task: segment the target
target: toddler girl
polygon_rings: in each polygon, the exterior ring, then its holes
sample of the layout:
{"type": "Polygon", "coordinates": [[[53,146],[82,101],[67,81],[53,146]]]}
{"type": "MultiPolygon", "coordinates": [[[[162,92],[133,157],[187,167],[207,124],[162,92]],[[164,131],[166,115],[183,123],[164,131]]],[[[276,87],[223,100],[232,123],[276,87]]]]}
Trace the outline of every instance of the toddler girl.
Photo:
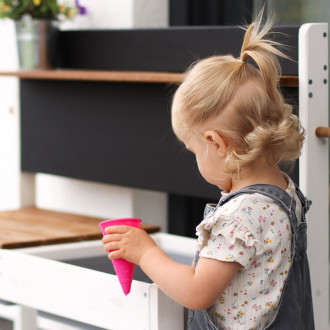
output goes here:
{"type": "Polygon", "coordinates": [[[247,27],[239,59],[229,55],[211,57],[197,62],[187,73],[183,82],[175,94],[172,107],[172,123],[175,134],[196,157],[199,170],[206,181],[221,188],[222,196],[217,206],[206,206],[204,219],[197,228],[198,250],[193,266],[182,265],[171,260],[143,230],[124,226],[109,227],[103,241],[106,251],[116,250],[108,254],[110,259],[124,258],[138,265],[168,296],[190,309],[187,323],[189,329],[314,329],[313,313],[308,263],[306,253],[306,227],[305,214],[308,204],[302,194],[289,177],[280,171],[278,164],[282,161],[292,161],[299,157],[304,137],[304,132],[290,105],[286,104],[279,90],[279,67],[277,56],[284,56],[276,47],[276,42],[266,38],[272,24],[256,22],[247,27]]]}

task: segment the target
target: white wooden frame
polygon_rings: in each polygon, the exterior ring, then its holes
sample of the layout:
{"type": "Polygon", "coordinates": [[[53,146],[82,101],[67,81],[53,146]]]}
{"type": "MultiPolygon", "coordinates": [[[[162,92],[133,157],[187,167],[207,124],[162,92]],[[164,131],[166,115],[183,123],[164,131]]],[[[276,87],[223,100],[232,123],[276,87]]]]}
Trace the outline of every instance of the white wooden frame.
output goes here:
{"type": "MultiPolygon", "coordinates": [[[[183,329],[183,308],[161,292],[155,284],[149,284],[134,280],[130,294],[126,297],[122,291],[116,276],[109,274],[63,263],[55,260],[62,260],[101,256],[106,257],[101,241],[84,242],[63,244],[13,250],[0,250],[0,298],[24,306],[23,310],[19,310],[20,316],[25,319],[14,330],[37,330],[37,317],[36,310],[40,310],[88,324],[108,329],[129,329],[154,330],[183,329]]],[[[196,240],[167,234],[160,233],[152,235],[159,246],[169,253],[178,253],[177,247],[180,247],[180,255],[188,257],[192,260],[196,246],[196,240]]]]}
{"type": "Polygon", "coordinates": [[[329,212],[329,165],[328,138],[316,138],[315,131],[316,127],[328,126],[328,94],[329,90],[328,79],[328,24],[324,23],[303,24],[299,32],[299,113],[302,124],[306,131],[306,139],[300,161],[300,188],[313,203],[307,215],[308,227],[308,253],[311,272],[314,312],[316,329],[329,329],[329,212]]]}
{"type": "MultiPolygon", "coordinates": [[[[0,298],[18,304],[11,307],[0,309],[0,316],[5,309],[9,318],[16,318],[15,330],[35,330],[37,323],[36,309],[108,329],[150,329],[154,330],[183,329],[183,308],[164,295],[155,285],[134,281],[130,295],[125,298],[115,276],[55,261],[83,257],[99,256],[103,253],[101,242],[92,241],[13,250],[0,250],[0,298]]],[[[326,23],[302,25],[299,35],[299,92],[300,118],[307,132],[306,141],[300,163],[300,184],[303,191],[313,203],[308,215],[309,228],[308,232],[309,246],[308,252],[310,260],[316,329],[329,329],[329,248],[328,177],[329,173],[328,154],[328,140],[316,138],[314,131],[317,126],[328,126],[328,28],[326,23]]],[[[195,248],[194,240],[163,234],[153,235],[160,246],[168,251],[184,253],[192,258],[195,248]]]]}

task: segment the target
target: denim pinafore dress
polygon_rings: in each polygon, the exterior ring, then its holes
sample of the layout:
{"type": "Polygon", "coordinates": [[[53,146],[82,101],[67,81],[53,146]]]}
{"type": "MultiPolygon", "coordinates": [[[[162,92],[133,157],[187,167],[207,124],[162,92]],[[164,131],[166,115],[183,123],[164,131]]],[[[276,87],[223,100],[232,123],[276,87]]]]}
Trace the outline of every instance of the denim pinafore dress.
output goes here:
{"type": "MultiPolygon", "coordinates": [[[[296,202],[289,194],[280,188],[272,185],[259,184],[247,187],[225,196],[221,198],[217,207],[221,206],[238,195],[243,194],[250,194],[257,193],[265,195],[273,199],[288,215],[291,224],[292,236],[291,248],[292,262],[275,317],[264,329],[271,330],[311,330],[315,329],[314,322],[310,276],[307,254],[307,225],[305,215],[309,207],[309,203],[297,186],[296,191],[302,205],[302,213],[300,222],[297,221],[296,212],[296,202]]],[[[206,310],[198,311],[188,310],[187,330],[219,330],[210,318],[206,310]]],[[[205,209],[204,216],[216,208],[208,205],[205,209]]],[[[200,256],[196,255],[195,267],[200,256]]]]}

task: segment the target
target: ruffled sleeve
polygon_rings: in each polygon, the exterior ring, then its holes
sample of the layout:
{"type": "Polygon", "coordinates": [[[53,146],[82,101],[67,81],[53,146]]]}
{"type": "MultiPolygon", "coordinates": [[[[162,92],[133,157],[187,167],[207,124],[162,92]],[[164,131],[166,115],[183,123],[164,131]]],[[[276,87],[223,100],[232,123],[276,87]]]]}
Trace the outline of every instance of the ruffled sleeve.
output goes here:
{"type": "Polygon", "coordinates": [[[264,244],[260,241],[258,236],[251,227],[246,225],[246,221],[241,218],[238,219],[232,216],[216,213],[210,217],[203,220],[197,228],[198,244],[198,249],[200,252],[200,257],[210,258],[224,261],[240,263],[245,269],[249,268],[255,256],[261,255],[264,251],[264,244]]]}

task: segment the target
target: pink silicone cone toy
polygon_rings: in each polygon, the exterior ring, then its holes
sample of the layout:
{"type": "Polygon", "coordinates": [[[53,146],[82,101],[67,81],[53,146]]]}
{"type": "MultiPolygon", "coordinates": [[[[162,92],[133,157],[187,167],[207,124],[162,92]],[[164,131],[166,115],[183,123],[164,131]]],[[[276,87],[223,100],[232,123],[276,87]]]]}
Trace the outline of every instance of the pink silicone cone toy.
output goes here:
{"type": "MultiPolygon", "coordinates": [[[[125,295],[128,295],[131,289],[131,285],[133,278],[134,269],[135,265],[132,263],[123,259],[113,259],[112,262],[114,267],[123,291],[125,295]]],[[[142,220],[137,218],[124,218],[122,219],[112,219],[101,222],[99,225],[102,229],[103,235],[106,235],[105,230],[107,227],[117,225],[126,225],[134,227],[139,228],[142,220]]]]}

